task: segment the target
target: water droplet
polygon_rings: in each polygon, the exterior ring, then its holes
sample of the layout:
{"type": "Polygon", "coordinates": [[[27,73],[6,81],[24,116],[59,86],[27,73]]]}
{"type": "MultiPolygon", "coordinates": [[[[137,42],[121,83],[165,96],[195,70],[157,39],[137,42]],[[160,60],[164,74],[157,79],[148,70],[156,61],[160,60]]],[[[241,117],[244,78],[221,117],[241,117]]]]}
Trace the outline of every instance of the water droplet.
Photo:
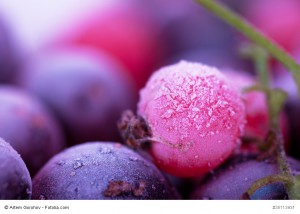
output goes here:
{"type": "Polygon", "coordinates": [[[211,167],[211,162],[208,162],[208,167],[211,167]]]}
{"type": "Polygon", "coordinates": [[[56,165],[62,166],[66,163],[65,162],[61,160],[55,163],[58,164],[56,165]]]}
{"type": "Polygon", "coordinates": [[[202,125],[196,125],[196,129],[199,130],[202,128],[202,125]]]}
{"type": "Polygon", "coordinates": [[[197,97],[196,93],[192,93],[191,96],[191,98],[192,100],[196,98],[197,97]]]}
{"type": "Polygon", "coordinates": [[[228,129],[231,129],[232,128],[232,124],[228,121],[225,123],[225,127],[228,129]]]}
{"type": "Polygon", "coordinates": [[[192,110],[194,112],[199,112],[201,110],[199,108],[195,107],[193,107],[192,110]]]}
{"type": "Polygon", "coordinates": [[[112,153],[111,149],[107,148],[100,148],[99,151],[101,154],[108,154],[112,153]]]}
{"type": "Polygon", "coordinates": [[[153,190],[157,190],[156,189],[155,185],[153,185],[151,186],[153,190]]]}
{"type": "Polygon", "coordinates": [[[160,116],[163,118],[170,118],[174,112],[174,110],[170,109],[168,109],[165,113],[160,116]]]}
{"type": "Polygon", "coordinates": [[[212,110],[210,109],[208,109],[208,115],[211,116],[212,116],[212,110]]]}
{"type": "Polygon", "coordinates": [[[245,177],[244,181],[248,181],[250,179],[246,178],[245,177]]]}
{"type": "Polygon", "coordinates": [[[44,195],[40,195],[39,198],[41,200],[46,200],[48,198],[44,195]]]}
{"type": "Polygon", "coordinates": [[[31,189],[27,188],[26,189],[26,193],[30,195],[32,194],[32,193],[31,189]]]}
{"type": "Polygon", "coordinates": [[[196,160],[197,159],[200,157],[197,155],[194,156],[196,160]]]}
{"type": "Polygon", "coordinates": [[[137,161],[139,159],[137,157],[133,157],[131,156],[130,155],[129,160],[133,161],[137,161]]]}
{"type": "Polygon", "coordinates": [[[75,173],[74,171],[70,173],[71,176],[75,176],[76,175],[76,171],[75,173]]]}
{"type": "Polygon", "coordinates": [[[76,169],[77,169],[83,166],[83,164],[79,161],[78,160],[73,164],[73,168],[76,169]]]}

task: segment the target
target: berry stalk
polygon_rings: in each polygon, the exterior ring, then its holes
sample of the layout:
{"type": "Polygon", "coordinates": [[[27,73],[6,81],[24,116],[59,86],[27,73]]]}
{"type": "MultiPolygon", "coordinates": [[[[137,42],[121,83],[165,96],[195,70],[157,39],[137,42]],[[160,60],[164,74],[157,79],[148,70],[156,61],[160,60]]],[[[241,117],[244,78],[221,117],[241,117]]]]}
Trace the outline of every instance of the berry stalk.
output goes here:
{"type": "Polygon", "coordinates": [[[224,5],[220,3],[217,3],[213,0],[194,0],[201,5],[214,14],[232,26],[249,39],[266,50],[275,58],[279,61],[291,72],[296,83],[297,84],[299,93],[300,93],[300,66],[293,58],[280,47],[269,39],[268,37],[264,35],[252,25],[237,14],[233,11],[228,8],[224,5]]]}
{"type": "Polygon", "coordinates": [[[269,118],[269,124],[270,130],[266,139],[266,142],[269,147],[268,149],[271,154],[274,148],[276,154],[278,166],[280,170],[280,174],[267,177],[261,179],[253,183],[247,192],[249,194],[258,188],[261,187],[269,182],[271,183],[277,180],[279,176],[285,179],[284,183],[287,190],[289,196],[292,198],[294,194],[292,190],[293,186],[294,179],[291,172],[290,166],[289,166],[284,148],[284,141],[280,129],[280,112],[281,112],[287,97],[287,94],[283,91],[279,89],[271,89],[270,87],[269,78],[270,80],[269,73],[268,62],[269,58],[268,54],[265,50],[260,47],[256,45],[249,45],[246,50],[247,56],[253,60],[255,65],[256,71],[259,77],[259,85],[252,88],[252,90],[259,90],[263,91],[266,95],[266,101],[268,106],[269,118]]]}
{"type": "Polygon", "coordinates": [[[295,188],[295,183],[296,181],[292,174],[291,169],[287,161],[287,157],[284,148],[284,142],[280,128],[280,112],[281,112],[287,97],[287,94],[283,91],[279,89],[274,89],[270,88],[270,84],[269,80],[270,78],[269,74],[268,62],[269,58],[268,54],[265,50],[260,47],[256,45],[249,45],[244,52],[248,54],[246,55],[253,60],[255,65],[256,71],[259,77],[259,86],[253,86],[251,90],[259,90],[263,91],[266,95],[266,101],[268,106],[269,118],[269,124],[270,130],[265,141],[268,146],[268,153],[273,154],[271,153],[275,152],[279,169],[280,169],[280,174],[276,175],[272,175],[258,180],[254,182],[248,190],[245,196],[253,194],[255,191],[263,186],[281,179],[284,184],[290,198],[293,199],[297,198],[297,191],[295,188]]]}

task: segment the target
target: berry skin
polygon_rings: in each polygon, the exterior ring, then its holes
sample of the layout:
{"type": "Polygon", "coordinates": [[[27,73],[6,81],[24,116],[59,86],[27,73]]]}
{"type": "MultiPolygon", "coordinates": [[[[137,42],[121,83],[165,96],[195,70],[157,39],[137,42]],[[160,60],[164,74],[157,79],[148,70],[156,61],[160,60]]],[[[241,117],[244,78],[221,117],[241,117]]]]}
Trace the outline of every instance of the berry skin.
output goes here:
{"type": "Polygon", "coordinates": [[[144,118],[151,130],[153,142],[151,149],[151,153],[157,165],[163,170],[171,174],[181,177],[186,177],[199,176],[204,174],[220,165],[233,151],[238,145],[240,137],[243,131],[245,119],[245,108],[238,92],[232,88],[224,76],[217,69],[200,64],[182,61],[177,64],[164,67],[154,73],[140,93],[140,99],[138,105],[138,114],[144,118]]]}
{"type": "MultiPolygon", "coordinates": [[[[195,189],[191,197],[193,199],[229,200],[235,200],[242,199],[243,195],[251,185],[255,181],[266,176],[277,174],[279,171],[275,160],[271,160],[258,161],[256,155],[244,155],[240,154],[231,158],[214,172],[206,177],[195,189]]],[[[276,182],[259,188],[249,199],[265,200],[276,199],[287,199],[287,194],[282,183],[276,182]]],[[[300,173],[300,164],[299,160],[288,158],[293,174],[296,175],[300,173]]]]}
{"type": "Polygon", "coordinates": [[[32,184],[28,169],[27,169],[25,164],[18,153],[6,142],[1,138],[0,139],[0,185],[0,200],[6,199],[10,200],[19,199],[31,199],[32,184]]]}
{"type": "Polygon", "coordinates": [[[116,124],[117,119],[122,111],[133,106],[133,85],[121,66],[104,53],[96,52],[90,49],[76,48],[61,48],[63,49],[48,50],[31,61],[24,70],[24,77],[19,81],[21,86],[44,101],[63,123],[69,139],[68,143],[72,145],[86,141],[103,140],[116,140],[120,139],[116,124]]]}
{"type": "Polygon", "coordinates": [[[69,148],[53,157],[40,171],[33,180],[33,199],[48,199],[52,200],[69,199],[79,199],[81,200],[90,199],[94,200],[101,199],[178,199],[177,192],[172,188],[159,170],[150,162],[145,159],[137,153],[125,146],[118,143],[104,142],[88,142],[69,148]]]}
{"type": "Polygon", "coordinates": [[[44,105],[40,101],[30,94],[27,93],[14,86],[6,86],[2,85],[0,88],[0,136],[10,144],[22,157],[32,176],[55,154],[62,150],[65,145],[65,139],[59,123],[44,105]]]}

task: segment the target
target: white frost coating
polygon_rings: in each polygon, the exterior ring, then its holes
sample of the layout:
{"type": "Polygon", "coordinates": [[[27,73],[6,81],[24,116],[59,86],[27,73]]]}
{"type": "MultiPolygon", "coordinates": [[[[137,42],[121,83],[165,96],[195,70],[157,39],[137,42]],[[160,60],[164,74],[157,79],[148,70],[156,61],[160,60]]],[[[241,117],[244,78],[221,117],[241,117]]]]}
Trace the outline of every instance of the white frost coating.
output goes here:
{"type": "MultiPolygon", "coordinates": [[[[239,102],[239,98],[235,91],[228,86],[227,80],[224,75],[215,68],[197,63],[192,63],[181,60],[178,64],[167,66],[159,70],[151,77],[146,86],[141,92],[141,99],[139,105],[139,113],[148,119],[151,126],[151,121],[156,122],[165,119],[180,127],[180,135],[178,139],[185,138],[182,136],[189,136],[189,130],[194,127],[197,130],[208,132],[205,128],[215,127],[222,123],[228,130],[235,126],[235,120],[242,115],[238,113],[243,111],[243,107],[239,102]]],[[[212,130],[217,133],[218,130],[212,130]]],[[[242,127],[237,130],[242,130],[242,127]]]]}
{"type": "Polygon", "coordinates": [[[153,150],[160,146],[168,146],[170,151],[166,151],[163,153],[154,154],[159,156],[160,163],[171,162],[173,159],[176,164],[191,168],[191,163],[189,157],[199,157],[198,163],[204,167],[213,168],[216,162],[210,161],[212,166],[208,166],[208,160],[216,159],[219,164],[220,158],[225,159],[237,146],[236,140],[240,137],[243,131],[245,122],[245,107],[237,90],[233,88],[224,75],[215,68],[200,64],[182,61],[176,64],[164,67],[154,73],[140,93],[140,100],[138,104],[138,114],[144,117],[148,123],[155,138],[160,140],[162,145],[155,144],[153,150]],[[182,151],[192,153],[188,157],[182,156],[182,151]],[[191,142],[191,146],[187,147],[187,142],[191,142]],[[175,147],[179,151],[174,151],[175,147]]]}

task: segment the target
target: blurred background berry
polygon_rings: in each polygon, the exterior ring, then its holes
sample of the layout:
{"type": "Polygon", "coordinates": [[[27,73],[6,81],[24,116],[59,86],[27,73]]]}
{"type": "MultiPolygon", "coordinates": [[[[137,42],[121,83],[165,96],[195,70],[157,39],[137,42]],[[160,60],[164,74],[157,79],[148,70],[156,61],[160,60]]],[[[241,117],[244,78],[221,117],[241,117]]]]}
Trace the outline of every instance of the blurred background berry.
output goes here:
{"type": "MultiPolygon", "coordinates": [[[[47,160],[55,155],[63,148],[90,141],[98,141],[121,142],[122,140],[117,128],[117,121],[125,109],[136,111],[140,93],[151,75],[161,67],[177,63],[181,60],[203,63],[223,71],[235,71],[228,76],[239,92],[258,81],[250,75],[255,74],[253,62],[241,55],[241,47],[249,42],[242,35],[191,0],[46,0],[42,1],[34,0],[0,0],[0,88],[11,88],[14,92],[1,89],[0,106],[0,136],[6,141],[20,154],[31,174],[35,174],[47,160]],[[35,109],[46,122],[34,120],[35,109]],[[242,73],[251,79],[245,83],[238,76],[242,73]],[[24,107],[33,111],[25,112],[24,107]],[[45,157],[40,159],[36,153],[45,157]],[[43,127],[45,132],[39,134],[43,127]],[[35,131],[36,125],[40,128],[35,131]],[[36,132],[36,135],[28,134],[36,132]]],[[[300,62],[300,2],[296,0],[219,0],[247,19],[291,54],[300,62]]],[[[289,156],[300,160],[300,143],[299,127],[300,103],[295,84],[289,72],[272,58],[270,64],[272,79],[272,86],[284,89],[289,95],[281,120],[281,127],[287,142],[286,147],[289,156]]],[[[267,106],[263,104],[264,96],[258,92],[251,92],[243,95],[247,113],[246,135],[263,139],[268,131],[268,123],[267,106]]],[[[193,189],[191,180],[184,180],[175,177],[171,179],[179,187],[185,198],[188,198],[193,189]]],[[[246,150],[257,151],[256,147],[244,145],[246,150]]],[[[201,193],[193,198],[204,198],[201,193]]]]}

